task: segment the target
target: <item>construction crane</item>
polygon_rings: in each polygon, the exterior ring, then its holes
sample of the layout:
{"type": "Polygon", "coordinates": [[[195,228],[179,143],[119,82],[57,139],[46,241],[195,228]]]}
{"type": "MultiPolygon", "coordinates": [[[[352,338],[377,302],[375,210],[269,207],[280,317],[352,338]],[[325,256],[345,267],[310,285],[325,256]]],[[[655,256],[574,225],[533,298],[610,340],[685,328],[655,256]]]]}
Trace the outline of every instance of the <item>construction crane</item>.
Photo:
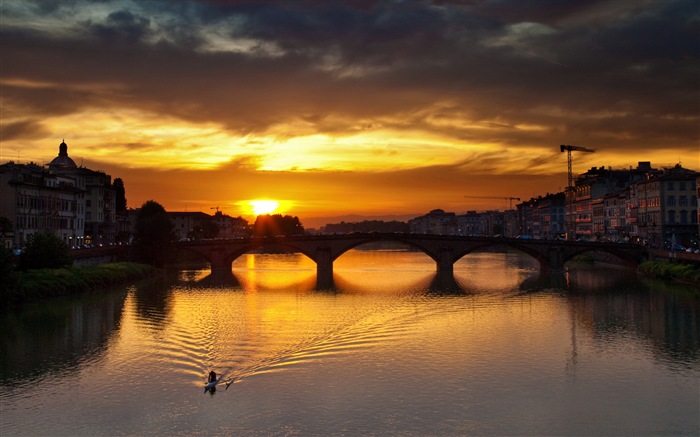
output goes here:
{"type": "Polygon", "coordinates": [[[566,193],[568,209],[567,214],[567,240],[573,240],[576,233],[576,225],[574,209],[574,198],[575,198],[573,186],[572,159],[572,151],[576,151],[588,153],[594,153],[596,149],[589,149],[584,147],[569,145],[561,145],[559,150],[563,153],[565,150],[567,153],[568,175],[568,183],[566,193]]]}
{"type": "Polygon", "coordinates": [[[466,198],[487,199],[503,199],[509,201],[509,209],[512,209],[512,201],[515,200],[519,201],[522,200],[518,197],[501,197],[481,196],[463,196],[466,198]]]}

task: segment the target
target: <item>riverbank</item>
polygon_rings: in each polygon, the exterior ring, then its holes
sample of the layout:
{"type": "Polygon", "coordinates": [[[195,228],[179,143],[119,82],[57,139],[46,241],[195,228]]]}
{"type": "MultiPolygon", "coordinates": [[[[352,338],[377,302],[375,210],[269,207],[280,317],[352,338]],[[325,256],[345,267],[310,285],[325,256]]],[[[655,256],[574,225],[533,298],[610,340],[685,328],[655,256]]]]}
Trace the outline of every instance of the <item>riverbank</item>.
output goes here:
{"type": "Polygon", "coordinates": [[[154,271],[154,266],[130,262],[119,262],[98,265],[55,269],[40,269],[18,272],[14,286],[2,290],[2,295],[0,299],[5,310],[47,298],[72,296],[146,277],[154,271]]]}
{"type": "Polygon", "coordinates": [[[666,280],[672,280],[690,284],[700,287],[700,267],[694,264],[677,262],[670,262],[663,260],[656,260],[652,261],[646,261],[639,266],[638,272],[643,275],[666,280]]]}

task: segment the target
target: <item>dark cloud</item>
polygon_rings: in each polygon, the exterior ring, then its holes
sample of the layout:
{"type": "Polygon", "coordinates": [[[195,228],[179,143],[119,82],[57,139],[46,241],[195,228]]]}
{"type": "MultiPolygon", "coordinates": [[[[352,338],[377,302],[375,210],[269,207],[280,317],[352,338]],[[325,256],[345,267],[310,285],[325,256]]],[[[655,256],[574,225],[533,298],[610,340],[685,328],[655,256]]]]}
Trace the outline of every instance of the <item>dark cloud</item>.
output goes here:
{"type": "Polygon", "coordinates": [[[87,33],[94,36],[107,46],[118,45],[123,45],[130,46],[142,42],[151,32],[149,19],[135,15],[127,10],[119,10],[108,15],[103,23],[99,23],[93,24],[89,22],[85,23],[87,33]]]}
{"type": "Polygon", "coordinates": [[[33,120],[26,120],[18,122],[5,124],[0,125],[0,141],[7,141],[19,138],[40,138],[50,134],[42,125],[39,121],[33,120]]]}
{"type": "MultiPolygon", "coordinates": [[[[559,141],[557,136],[590,136],[615,149],[633,149],[671,142],[687,149],[697,144],[700,91],[700,58],[697,5],[691,1],[641,2],[611,1],[426,1],[232,2],[146,2],[136,5],[100,2],[114,9],[103,17],[67,23],[64,32],[37,31],[8,22],[1,30],[2,79],[14,83],[3,87],[3,98],[36,114],[63,114],[93,106],[115,105],[160,113],[194,122],[215,121],[234,133],[262,133],[276,125],[302,120],[318,132],[334,134],[351,133],[368,124],[433,132],[463,141],[492,141],[516,147],[559,141]],[[212,31],[253,44],[253,48],[228,51],[208,48],[212,31]],[[472,126],[479,123],[499,123],[503,129],[483,131],[472,126]],[[19,79],[49,84],[39,88],[16,84],[19,79]],[[469,121],[461,124],[434,123],[437,118],[469,121]],[[525,124],[543,126],[541,130],[519,130],[525,124]]],[[[36,14],[57,14],[60,9],[57,2],[30,3],[36,14]]],[[[74,8],[90,8],[75,1],[74,8]]]]}

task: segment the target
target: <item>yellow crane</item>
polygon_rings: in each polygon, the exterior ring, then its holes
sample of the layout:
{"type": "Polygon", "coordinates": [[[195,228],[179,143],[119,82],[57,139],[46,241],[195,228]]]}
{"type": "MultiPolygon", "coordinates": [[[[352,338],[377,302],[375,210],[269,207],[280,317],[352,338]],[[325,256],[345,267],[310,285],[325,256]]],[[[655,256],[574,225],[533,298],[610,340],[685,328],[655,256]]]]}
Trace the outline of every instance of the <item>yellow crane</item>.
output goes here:
{"type": "Polygon", "coordinates": [[[512,209],[512,201],[515,200],[519,201],[522,200],[518,197],[502,197],[482,196],[464,196],[465,198],[486,199],[503,199],[509,201],[509,209],[512,209]]]}
{"type": "Polygon", "coordinates": [[[576,225],[574,209],[574,198],[572,164],[572,151],[575,151],[587,153],[594,153],[596,149],[591,149],[579,146],[569,145],[560,145],[560,150],[563,154],[566,150],[567,154],[568,174],[568,184],[566,194],[568,208],[567,209],[567,239],[571,240],[574,239],[576,232],[576,225]]]}

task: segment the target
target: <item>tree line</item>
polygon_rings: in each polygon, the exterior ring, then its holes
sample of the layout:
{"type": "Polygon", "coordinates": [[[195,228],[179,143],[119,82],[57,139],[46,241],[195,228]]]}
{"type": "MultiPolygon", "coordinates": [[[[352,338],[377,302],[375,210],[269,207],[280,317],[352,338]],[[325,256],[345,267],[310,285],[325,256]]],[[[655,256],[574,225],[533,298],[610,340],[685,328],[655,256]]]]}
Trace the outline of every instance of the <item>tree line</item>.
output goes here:
{"type": "Polygon", "coordinates": [[[324,234],[346,234],[354,232],[359,232],[366,233],[371,232],[394,233],[398,232],[405,233],[409,232],[409,227],[408,223],[399,221],[389,221],[387,222],[379,220],[367,220],[360,222],[346,222],[342,221],[336,224],[328,224],[323,227],[324,234]]]}

